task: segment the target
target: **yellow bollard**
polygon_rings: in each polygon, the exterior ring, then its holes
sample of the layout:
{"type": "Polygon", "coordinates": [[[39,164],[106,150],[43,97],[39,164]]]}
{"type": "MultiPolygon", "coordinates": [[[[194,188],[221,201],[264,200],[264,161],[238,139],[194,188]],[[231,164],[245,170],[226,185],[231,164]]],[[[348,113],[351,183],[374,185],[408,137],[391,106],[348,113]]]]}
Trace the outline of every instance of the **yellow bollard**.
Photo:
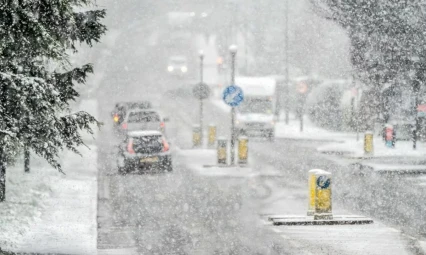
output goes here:
{"type": "Polygon", "coordinates": [[[248,163],[248,138],[244,136],[238,138],[238,163],[243,165],[248,163]]]}
{"type": "Polygon", "coordinates": [[[308,172],[308,189],[309,187],[308,196],[308,207],[307,216],[313,216],[315,211],[315,198],[316,191],[315,193],[316,187],[316,174],[324,170],[317,169],[313,169],[308,172]]]}
{"type": "Polygon", "coordinates": [[[314,220],[329,220],[333,219],[332,210],[332,196],[331,183],[332,185],[331,178],[331,173],[325,171],[315,172],[316,181],[315,198],[315,203],[314,220]]]}
{"type": "Polygon", "coordinates": [[[366,132],[364,136],[364,153],[366,154],[370,154],[370,155],[374,153],[373,136],[373,132],[366,132]]]}
{"type": "Polygon", "coordinates": [[[219,138],[221,139],[218,139],[217,148],[217,161],[219,165],[226,165],[227,163],[227,140],[223,138],[219,138]]]}
{"type": "Polygon", "coordinates": [[[193,142],[193,147],[200,147],[201,145],[201,129],[199,125],[193,125],[193,134],[192,138],[193,142]]]}
{"type": "Polygon", "coordinates": [[[210,125],[209,126],[208,141],[208,145],[210,148],[214,147],[216,140],[216,126],[212,124],[210,125]]]}

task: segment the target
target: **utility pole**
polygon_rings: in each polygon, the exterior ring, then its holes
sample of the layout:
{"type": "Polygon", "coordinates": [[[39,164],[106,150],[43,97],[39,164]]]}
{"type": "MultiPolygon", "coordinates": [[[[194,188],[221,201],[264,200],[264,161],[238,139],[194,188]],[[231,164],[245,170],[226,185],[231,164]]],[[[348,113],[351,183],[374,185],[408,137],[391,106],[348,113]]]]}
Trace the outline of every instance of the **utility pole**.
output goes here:
{"type": "MultiPolygon", "coordinates": [[[[230,165],[233,166],[235,162],[235,139],[236,141],[235,134],[235,107],[232,107],[231,110],[231,154],[230,161],[231,159],[230,165]]],[[[232,44],[229,48],[229,49],[231,56],[231,85],[235,85],[235,63],[237,51],[237,46],[232,44]]]]}
{"type": "Polygon", "coordinates": [[[285,112],[285,122],[287,126],[289,123],[289,98],[290,100],[289,91],[290,93],[289,84],[289,57],[288,59],[289,51],[289,31],[288,26],[289,14],[288,1],[290,0],[285,0],[285,28],[285,85],[286,89],[285,112]]]}
{"type": "Polygon", "coordinates": [[[419,89],[419,85],[417,81],[415,81],[415,85],[414,85],[413,89],[415,100],[414,110],[415,116],[415,126],[413,129],[413,149],[415,150],[417,149],[417,145],[419,126],[419,121],[418,110],[419,102],[418,97],[419,89]]]}
{"type": "Polygon", "coordinates": [[[203,77],[203,67],[204,53],[201,49],[199,52],[200,64],[200,85],[199,83],[200,88],[199,107],[200,114],[199,118],[200,130],[200,140],[201,146],[202,148],[203,142],[203,100],[202,95],[203,77]]]}

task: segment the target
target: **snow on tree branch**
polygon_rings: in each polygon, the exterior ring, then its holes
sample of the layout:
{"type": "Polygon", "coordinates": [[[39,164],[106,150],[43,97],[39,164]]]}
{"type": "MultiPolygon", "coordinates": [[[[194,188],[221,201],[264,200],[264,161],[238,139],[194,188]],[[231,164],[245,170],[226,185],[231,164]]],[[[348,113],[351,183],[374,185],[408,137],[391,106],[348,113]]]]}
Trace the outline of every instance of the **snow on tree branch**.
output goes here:
{"type": "Polygon", "coordinates": [[[68,149],[78,153],[77,148],[84,143],[80,134],[81,129],[93,134],[92,124],[100,125],[96,119],[86,112],[79,112],[71,114],[63,114],[70,111],[69,102],[79,96],[73,84],[85,84],[88,74],[93,73],[93,66],[89,64],[69,70],[51,71],[46,67],[47,63],[60,62],[68,62],[68,49],[76,51],[75,43],[85,43],[92,47],[94,42],[99,42],[100,38],[106,31],[106,27],[100,22],[105,16],[105,10],[92,10],[76,12],[75,7],[88,7],[93,1],[85,0],[64,1],[60,0],[24,0],[22,1],[10,1],[0,4],[0,71],[0,145],[4,154],[1,158],[13,158],[23,145],[28,145],[37,154],[43,157],[53,166],[60,170],[60,166],[57,159],[60,151],[64,149],[68,149]]]}

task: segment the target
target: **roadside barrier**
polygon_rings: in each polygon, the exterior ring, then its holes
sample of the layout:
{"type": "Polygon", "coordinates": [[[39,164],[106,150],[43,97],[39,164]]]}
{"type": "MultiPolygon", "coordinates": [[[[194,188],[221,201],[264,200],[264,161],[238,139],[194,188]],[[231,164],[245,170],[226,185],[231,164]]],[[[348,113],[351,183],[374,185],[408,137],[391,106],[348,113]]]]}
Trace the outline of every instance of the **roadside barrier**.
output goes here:
{"type": "Polygon", "coordinates": [[[285,215],[273,214],[268,216],[268,220],[272,222],[273,225],[294,226],[296,225],[301,226],[324,225],[356,225],[371,224],[375,222],[370,218],[358,215],[333,215],[332,210],[332,173],[319,169],[313,169],[309,171],[308,184],[309,193],[308,196],[308,210],[307,215],[285,215]]]}
{"type": "Polygon", "coordinates": [[[364,153],[368,155],[370,155],[374,153],[373,136],[373,132],[368,131],[368,132],[365,133],[364,138],[364,153]]]}
{"type": "Polygon", "coordinates": [[[308,189],[309,187],[308,196],[308,207],[307,216],[313,216],[315,211],[315,203],[316,195],[315,197],[316,191],[316,178],[315,174],[318,172],[319,172],[323,171],[319,169],[313,169],[308,172],[308,189]]]}
{"type": "Polygon", "coordinates": [[[238,138],[238,162],[240,165],[244,165],[248,163],[248,137],[242,136],[238,138]]]}
{"type": "Polygon", "coordinates": [[[315,179],[315,201],[314,220],[329,220],[333,219],[332,208],[332,194],[331,183],[332,185],[331,177],[331,173],[324,171],[318,171],[314,173],[315,179]]]}
{"type": "Polygon", "coordinates": [[[217,163],[220,165],[226,165],[227,163],[227,140],[223,138],[219,138],[217,142],[217,163]]]}
{"type": "Polygon", "coordinates": [[[211,124],[209,125],[208,140],[208,147],[213,148],[215,144],[216,140],[216,125],[211,124]]]}
{"type": "Polygon", "coordinates": [[[193,136],[192,134],[193,147],[200,147],[201,145],[201,129],[199,125],[193,125],[193,136]]]}

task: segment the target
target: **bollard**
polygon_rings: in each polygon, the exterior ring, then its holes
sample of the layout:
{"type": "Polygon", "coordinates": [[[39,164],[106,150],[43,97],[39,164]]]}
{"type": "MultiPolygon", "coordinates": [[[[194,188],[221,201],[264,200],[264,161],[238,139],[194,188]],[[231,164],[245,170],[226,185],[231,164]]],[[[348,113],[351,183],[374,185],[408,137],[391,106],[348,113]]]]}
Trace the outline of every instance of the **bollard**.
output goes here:
{"type": "Polygon", "coordinates": [[[308,196],[308,207],[307,216],[313,216],[315,211],[315,203],[316,177],[316,173],[319,173],[323,171],[324,170],[317,169],[313,169],[308,172],[308,189],[309,187],[308,196]]]}
{"type": "Polygon", "coordinates": [[[242,165],[247,164],[248,162],[248,138],[244,136],[242,136],[238,138],[238,163],[242,165]]]}
{"type": "Polygon", "coordinates": [[[368,132],[365,133],[364,140],[364,153],[367,154],[372,154],[374,153],[373,138],[373,132],[368,131],[368,132]]]}
{"type": "Polygon", "coordinates": [[[200,147],[201,145],[201,129],[199,125],[193,125],[193,138],[192,136],[193,143],[193,147],[200,147]]]}
{"type": "Polygon", "coordinates": [[[223,138],[219,138],[217,142],[217,163],[220,165],[226,165],[227,163],[227,140],[223,138]]]}
{"type": "Polygon", "coordinates": [[[331,177],[331,173],[325,171],[315,172],[315,182],[316,186],[315,191],[315,203],[314,220],[333,220],[332,209],[332,204],[331,177]]]}
{"type": "Polygon", "coordinates": [[[210,125],[209,126],[208,141],[208,145],[210,148],[214,147],[216,140],[216,126],[212,124],[210,125]]]}

